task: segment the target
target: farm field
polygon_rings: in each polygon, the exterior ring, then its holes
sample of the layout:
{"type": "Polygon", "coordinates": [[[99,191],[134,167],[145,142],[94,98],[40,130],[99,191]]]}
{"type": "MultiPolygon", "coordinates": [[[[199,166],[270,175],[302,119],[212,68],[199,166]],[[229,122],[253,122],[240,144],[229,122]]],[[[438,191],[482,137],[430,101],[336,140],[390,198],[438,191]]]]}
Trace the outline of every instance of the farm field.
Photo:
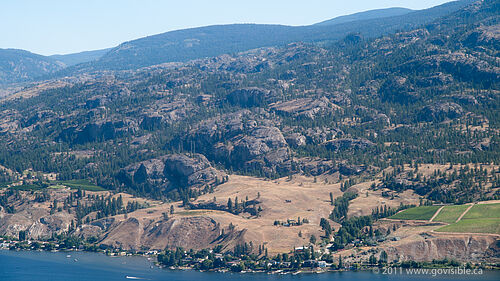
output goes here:
{"type": "Polygon", "coordinates": [[[421,207],[417,207],[405,210],[394,215],[388,218],[392,219],[413,220],[428,220],[432,218],[432,217],[435,213],[440,207],[441,206],[419,206],[421,207]]]}
{"type": "Polygon", "coordinates": [[[66,181],[59,181],[55,183],[57,184],[66,186],[72,189],[79,189],[89,191],[106,191],[103,188],[93,184],[87,180],[70,180],[66,181]]]}
{"type": "Polygon", "coordinates": [[[10,189],[22,191],[34,191],[43,189],[44,188],[38,185],[32,184],[24,184],[22,185],[11,186],[10,189]]]}
{"type": "Polygon", "coordinates": [[[452,206],[445,206],[439,213],[433,221],[449,223],[455,223],[456,221],[460,216],[469,206],[470,205],[456,205],[452,206]]]}
{"type": "Polygon", "coordinates": [[[463,219],[487,218],[500,218],[500,203],[496,203],[492,204],[477,204],[472,207],[464,216],[463,219]]]}
{"type": "Polygon", "coordinates": [[[435,231],[442,232],[447,232],[470,233],[487,233],[500,234],[500,218],[478,218],[476,219],[463,219],[456,223],[451,224],[440,228],[435,231]]]}

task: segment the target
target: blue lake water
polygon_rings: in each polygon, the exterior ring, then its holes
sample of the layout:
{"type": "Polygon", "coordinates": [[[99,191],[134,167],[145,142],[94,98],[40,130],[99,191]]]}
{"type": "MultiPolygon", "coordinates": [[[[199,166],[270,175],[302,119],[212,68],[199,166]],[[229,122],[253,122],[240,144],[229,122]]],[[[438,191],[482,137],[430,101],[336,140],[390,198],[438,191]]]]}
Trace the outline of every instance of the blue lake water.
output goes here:
{"type": "Polygon", "coordinates": [[[500,280],[500,272],[487,271],[480,275],[442,275],[434,277],[425,275],[385,275],[381,273],[367,272],[340,272],[320,274],[273,275],[258,273],[241,274],[200,272],[192,270],[167,270],[154,267],[152,262],[143,257],[109,257],[101,254],[77,252],[62,253],[10,251],[0,249],[0,281],[42,281],[46,280],[55,281],[89,280],[95,281],[134,280],[126,277],[135,277],[145,280],[187,281],[191,280],[202,281],[206,280],[211,281],[223,280],[228,281],[236,280],[241,281],[266,280],[295,281],[303,281],[344,280],[349,281],[380,280],[500,280]]]}

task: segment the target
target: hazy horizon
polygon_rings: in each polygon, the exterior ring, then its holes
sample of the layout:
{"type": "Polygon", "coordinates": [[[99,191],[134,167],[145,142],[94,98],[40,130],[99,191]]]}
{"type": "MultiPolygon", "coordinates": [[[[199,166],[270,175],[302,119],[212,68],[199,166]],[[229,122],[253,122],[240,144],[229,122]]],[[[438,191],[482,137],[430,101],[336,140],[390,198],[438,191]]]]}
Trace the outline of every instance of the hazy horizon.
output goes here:
{"type": "Polygon", "coordinates": [[[148,0],[141,1],[135,0],[110,0],[105,2],[93,0],[83,1],[72,1],[52,0],[46,1],[20,0],[0,4],[0,24],[2,28],[2,42],[0,48],[9,48],[22,49],[35,53],[45,55],[68,54],[114,47],[123,42],[175,30],[211,25],[239,23],[280,24],[298,26],[312,24],[340,16],[369,10],[399,7],[419,10],[450,2],[449,0],[425,0],[417,2],[409,0],[381,0],[377,1],[361,0],[354,0],[347,2],[319,0],[303,1],[267,1],[259,0],[243,3],[226,0],[212,1],[208,3],[200,0],[185,1],[181,3],[171,3],[148,0]]]}

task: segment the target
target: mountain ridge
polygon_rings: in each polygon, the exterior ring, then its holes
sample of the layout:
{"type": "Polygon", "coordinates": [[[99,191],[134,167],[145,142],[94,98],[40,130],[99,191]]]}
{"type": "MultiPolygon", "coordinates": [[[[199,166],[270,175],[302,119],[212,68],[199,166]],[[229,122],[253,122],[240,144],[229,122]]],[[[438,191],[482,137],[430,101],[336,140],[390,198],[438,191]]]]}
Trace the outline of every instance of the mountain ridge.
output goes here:
{"type": "Polygon", "coordinates": [[[334,25],[316,25],[295,27],[280,25],[237,24],[229,25],[218,25],[173,31],[125,42],[112,49],[93,65],[99,69],[122,69],[142,67],[168,62],[186,61],[199,58],[215,56],[226,53],[234,53],[262,47],[278,46],[294,42],[310,42],[333,41],[338,40],[351,33],[359,33],[367,37],[375,37],[399,30],[407,30],[430,22],[460,9],[474,2],[474,0],[465,0],[450,2],[427,9],[415,11],[405,15],[356,21],[356,26],[351,21],[334,25]]]}
{"type": "Polygon", "coordinates": [[[64,68],[63,64],[51,58],[29,52],[29,51],[17,49],[0,49],[0,84],[13,83],[29,79],[36,77],[40,77],[49,73],[53,73],[64,68]]]}
{"type": "Polygon", "coordinates": [[[104,55],[107,52],[113,48],[106,48],[104,49],[95,50],[89,51],[84,51],[76,53],[65,54],[63,55],[58,54],[47,56],[63,63],[67,66],[70,66],[82,63],[93,61],[98,59],[104,55]]]}
{"type": "Polygon", "coordinates": [[[361,20],[365,20],[395,16],[400,16],[415,11],[407,8],[395,7],[391,7],[393,8],[378,9],[365,11],[337,17],[330,19],[314,24],[315,25],[332,25],[344,23],[361,20]]]}
{"type": "MultiPolygon", "coordinates": [[[[24,82],[53,77],[58,77],[97,70],[132,69],[160,64],[168,62],[184,62],[195,59],[217,56],[223,54],[231,54],[263,47],[281,46],[294,42],[325,43],[339,40],[351,33],[358,33],[365,37],[376,37],[399,30],[407,30],[423,24],[427,24],[438,18],[457,10],[473,2],[472,0],[450,2],[424,10],[410,11],[404,15],[390,16],[383,15],[403,13],[407,11],[399,8],[368,11],[331,19],[335,24],[319,23],[315,25],[294,27],[283,25],[242,24],[207,26],[173,31],[137,39],[125,42],[113,48],[63,55],[55,55],[48,57],[39,56],[39,64],[52,65],[47,69],[43,67],[33,72],[17,73],[4,67],[3,74],[0,74],[0,83],[4,84],[16,82],[24,82]]],[[[27,64],[26,68],[33,68],[27,64]]]]}

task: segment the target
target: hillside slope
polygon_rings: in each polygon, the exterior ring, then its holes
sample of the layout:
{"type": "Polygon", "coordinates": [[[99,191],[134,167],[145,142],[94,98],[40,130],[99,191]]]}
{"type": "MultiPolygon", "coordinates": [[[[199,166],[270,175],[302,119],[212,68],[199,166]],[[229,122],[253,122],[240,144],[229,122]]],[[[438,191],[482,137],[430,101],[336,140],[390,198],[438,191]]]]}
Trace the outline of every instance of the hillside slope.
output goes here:
{"type": "Polygon", "coordinates": [[[293,42],[316,42],[337,40],[351,33],[359,33],[368,37],[376,37],[396,31],[410,29],[420,25],[425,24],[451,13],[471,3],[471,0],[460,1],[447,3],[433,8],[412,12],[408,14],[381,18],[367,19],[371,16],[364,16],[357,21],[336,20],[337,24],[331,24],[294,27],[289,26],[245,24],[212,26],[174,31],[126,42],[108,52],[92,67],[99,69],[124,69],[141,67],[168,62],[181,61],[217,56],[223,54],[239,52],[261,47],[281,46],[293,42]]]}
{"type": "Polygon", "coordinates": [[[4,84],[29,80],[36,77],[40,77],[57,71],[63,68],[63,64],[53,59],[39,55],[31,53],[27,51],[15,49],[0,49],[0,84],[4,84]]]}
{"type": "MultiPolygon", "coordinates": [[[[281,48],[262,48],[238,54],[158,66],[131,71],[95,72],[52,81],[19,91],[12,99],[0,103],[0,142],[7,144],[0,148],[0,164],[19,173],[27,169],[58,173],[62,179],[89,178],[110,189],[127,188],[155,197],[178,199],[197,195],[182,190],[190,180],[179,183],[164,175],[163,170],[149,168],[150,163],[161,163],[166,155],[180,152],[199,153],[208,159],[196,166],[205,167],[208,161],[233,172],[273,178],[299,173],[318,175],[325,173],[356,174],[371,174],[390,165],[422,163],[486,163],[498,160],[498,92],[499,70],[494,57],[498,43],[498,15],[494,9],[495,2],[483,1],[468,7],[424,27],[375,39],[366,39],[358,35],[352,35],[324,48],[302,43],[291,44],[281,48]],[[55,157],[55,150],[68,152],[55,157]],[[141,180],[134,179],[137,172],[141,180]]],[[[496,197],[497,187],[493,177],[481,179],[491,190],[483,194],[476,185],[469,185],[458,192],[449,191],[458,184],[451,177],[439,175],[440,181],[429,185],[424,178],[414,178],[396,168],[394,173],[387,175],[382,185],[399,192],[410,188],[433,200],[447,202],[470,201],[483,196],[496,197]]],[[[462,181],[476,173],[464,171],[462,181]]],[[[213,172],[206,172],[203,177],[213,179],[213,172]]],[[[202,188],[195,188],[197,192],[207,192],[202,188]]]]}
{"type": "Polygon", "coordinates": [[[315,24],[316,25],[333,25],[362,20],[366,20],[391,17],[404,15],[413,11],[411,9],[403,8],[388,8],[386,9],[379,9],[362,12],[351,14],[352,15],[341,16],[328,20],[315,24]]]}
{"type": "Polygon", "coordinates": [[[97,60],[102,57],[105,53],[109,51],[111,48],[106,48],[108,49],[95,50],[91,51],[87,51],[76,53],[61,55],[55,55],[49,56],[52,58],[63,63],[67,66],[70,66],[82,63],[90,62],[96,60],[97,60]]]}

